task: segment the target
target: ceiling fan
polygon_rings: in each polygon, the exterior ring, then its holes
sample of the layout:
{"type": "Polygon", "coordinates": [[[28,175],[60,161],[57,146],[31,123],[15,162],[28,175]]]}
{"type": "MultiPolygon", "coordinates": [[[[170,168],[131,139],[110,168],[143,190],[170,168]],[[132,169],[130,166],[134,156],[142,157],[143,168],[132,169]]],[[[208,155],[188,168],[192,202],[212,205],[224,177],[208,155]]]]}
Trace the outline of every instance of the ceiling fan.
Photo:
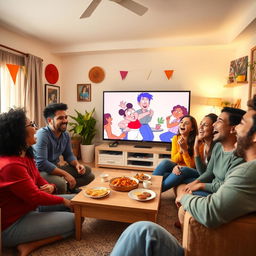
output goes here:
{"type": "MultiPolygon", "coordinates": [[[[148,10],[148,8],[132,0],[110,0],[108,1],[112,1],[124,7],[138,15],[141,16],[148,10]]],[[[102,0],[92,0],[92,1],[88,7],[83,13],[80,18],[80,19],[90,17],[93,12],[97,7],[102,0]]]]}

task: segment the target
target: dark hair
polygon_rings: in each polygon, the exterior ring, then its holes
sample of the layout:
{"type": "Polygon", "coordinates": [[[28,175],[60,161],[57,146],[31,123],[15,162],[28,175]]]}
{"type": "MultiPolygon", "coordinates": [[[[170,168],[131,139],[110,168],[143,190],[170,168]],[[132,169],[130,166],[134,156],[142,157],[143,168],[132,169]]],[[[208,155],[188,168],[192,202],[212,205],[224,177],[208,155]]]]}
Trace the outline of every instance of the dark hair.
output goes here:
{"type": "Polygon", "coordinates": [[[221,113],[226,112],[224,113],[228,113],[229,117],[229,125],[238,125],[240,123],[243,116],[246,112],[247,111],[241,110],[243,109],[228,107],[224,107],[221,111],[221,113]]]}
{"type": "Polygon", "coordinates": [[[107,113],[105,114],[104,115],[104,119],[103,117],[104,120],[103,121],[104,125],[108,124],[107,118],[110,118],[111,116],[111,114],[107,113]]]}
{"type": "Polygon", "coordinates": [[[211,119],[212,123],[215,123],[217,120],[218,116],[216,114],[212,113],[208,114],[204,116],[207,117],[211,119]]]}
{"type": "Polygon", "coordinates": [[[56,111],[62,110],[66,111],[68,109],[67,104],[61,103],[52,103],[45,107],[45,108],[43,112],[44,117],[46,120],[46,122],[48,117],[49,117],[53,118],[55,115],[56,111]]]}
{"type": "MultiPolygon", "coordinates": [[[[188,144],[188,152],[190,156],[193,156],[194,152],[194,144],[196,136],[198,133],[198,128],[196,119],[192,116],[188,115],[186,115],[181,118],[180,123],[185,117],[189,118],[192,124],[192,130],[189,132],[187,144],[188,144]]],[[[180,134],[178,131],[178,135],[180,134]]]]}
{"type": "Polygon", "coordinates": [[[118,115],[123,115],[125,118],[126,114],[125,113],[127,109],[129,109],[133,107],[133,104],[131,103],[127,103],[126,105],[126,109],[124,110],[125,109],[120,109],[118,113],[120,114],[118,115]]]}
{"type": "Polygon", "coordinates": [[[19,156],[24,149],[26,151],[26,155],[33,158],[34,156],[32,147],[27,148],[26,141],[26,115],[24,109],[18,108],[16,109],[10,109],[8,112],[0,114],[0,155],[13,156],[19,156]]]}
{"type": "Polygon", "coordinates": [[[176,105],[176,107],[175,105],[171,111],[172,114],[177,108],[180,108],[182,110],[183,114],[184,115],[188,115],[188,112],[186,107],[180,105],[176,105]]]}
{"type": "MultiPolygon", "coordinates": [[[[256,111],[256,94],[255,94],[252,99],[248,100],[247,104],[248,108],[256,111]]],[[[256,131],[256,114],[254,114],[253,117],[253,124],[248,133],[248,136],[252,136],[256,131]]]]}

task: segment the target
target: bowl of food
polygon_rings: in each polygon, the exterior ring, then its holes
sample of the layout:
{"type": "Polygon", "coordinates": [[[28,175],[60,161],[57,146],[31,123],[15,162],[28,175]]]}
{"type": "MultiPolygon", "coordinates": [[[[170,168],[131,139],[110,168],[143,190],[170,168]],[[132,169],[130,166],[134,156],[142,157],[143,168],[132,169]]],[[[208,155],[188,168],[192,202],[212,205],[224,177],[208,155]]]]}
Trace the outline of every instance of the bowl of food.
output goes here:
{"type": "Polygon", "coordinates": [[[151,176],[147,174],[142,173],[138,173],[133,177],[139,180],[141,182],[148,180],[152,179],[151,178],[151,176]]]}
{"type": "Polygon", "coordinates": [[[114,190],[119,191],[127,192],[132,190],[136,188],[138,188],[139,183],[138,179],[132,177],[128,177],[124,176],[122,177],[116,177],[111,179],[109,184],[110,188],[114,190]]]}

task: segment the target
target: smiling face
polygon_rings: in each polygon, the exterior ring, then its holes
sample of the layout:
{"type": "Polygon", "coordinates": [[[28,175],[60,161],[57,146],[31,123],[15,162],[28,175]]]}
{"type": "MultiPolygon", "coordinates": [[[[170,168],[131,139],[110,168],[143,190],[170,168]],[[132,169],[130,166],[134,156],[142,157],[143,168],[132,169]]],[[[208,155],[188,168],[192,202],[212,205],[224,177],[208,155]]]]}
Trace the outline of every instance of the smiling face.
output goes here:
{"type": "Polygon", "coordinates": [[[172,115],[177,119],[179,119],[184,116],[184,114],[181,108],[176,108],[173,112],[172,110],[172,115]]]}
{"type": "Polygon", "coordinates": [[[29,147],[36,143],[36,138],[35,136],[36,132],[36,128],[34,127],[32,122],[28,119],[26,121],[26,145],[29,147]]]}
{"type": "Polygon", "coordinates": [[[253,117],[256,113],[256,111],[252,110],[250,110],[246,112],[246,113],[243,117],[240,124],[236,126],[237,140],[237,145],[235,153],[239,156],[245,158],[246,156],[246,150],[250,148],[255,142],[253,142],[253,137],[255,137],[255,133],[250,135],[248,133],[252,127],[254,123],[253,122],[253,117]]]}
{"type": "Polygon", "coordinates": [[[146,97],[142,97],[139,103],[139,106],[143,109],[147,109],[148,108],[150,104],[150,100],[146,97]]]}
{"type": "Polygon", "coordinates": [[[179,126],[179,132],[181,135],[188,136],[191,131],[193,130],[192,123],[189,117],[185,117],[180,121],[179,126]]]}
{"type": "Polygon", "coordinates": [[[67,117],[68,117],[66,111],[62,110],[58,110],[60,111],[56,111],[55,114],[54,118],[50,118],[50,117],[47,119],[50,127],[54,132],[59,133],[64,132],[66,131],[68,122],[67,117]]]}
{"type": "Polygon", "coordinates": [[[130,108],[126,110],[125,113],[125,119],[130,121],[134,121],[138,119],[138,113],[136,112],[135,111],[133,108],[130,108]]]}
{"type": "Polygon", "coordinates": [[[216,122],[213,124],[214,130],[213,134],[214,134],[213,140],[217,142],[221,142],[225,141],[228,136],[230,136],[232,128],[234,127],[229,124],[229,114],[225,112],[222,112],[218,117],[216,122]]]}
{"type": "Polygon", "coordinates": [[[206,117],[204,117],[200,123],[199,126],[199,139],[205,139],[212,138],[213,136],[213,123],[211,119],[212,118],[206,117]]]}

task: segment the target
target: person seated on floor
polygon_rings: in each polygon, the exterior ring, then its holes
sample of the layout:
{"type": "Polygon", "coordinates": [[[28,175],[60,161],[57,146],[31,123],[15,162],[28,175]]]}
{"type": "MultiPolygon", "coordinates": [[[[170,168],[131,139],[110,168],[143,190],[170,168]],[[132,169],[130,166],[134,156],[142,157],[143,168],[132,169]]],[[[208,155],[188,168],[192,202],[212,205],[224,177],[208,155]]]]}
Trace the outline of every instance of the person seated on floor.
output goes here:
{"type": "Polygon", "coordinates": [[[169,176],[172,172],[173,168],[177,165],[182,166],[188,166],[192,168],[196,167],[195,166],[194,157],[194,145],[195,139],[198,134],[198,130],[197,123],[195,118],[189,115],[185,115],[180,119],[178,134],[173,137],[172,142],[171,156],[171,160],[163,160],[156,168],[151,175],[156,175],[163,176],[162,192],[163,192],[171,188],[168,183],[169,176]]]}
{"type": "Polygon", "coordinates": [[[157,175],[164,176],[162,187],[162,191],[165,191],[180,184],[182,184],[185,179],[192,178],[196,178],[205,171],[207,163],[210,159],[211,154],[214,143],[213,142],[213,124],[217,119],[217,115],[212,113],[205,116],[200,123],[199,128],[199,133],[196,137],[194,145],[194,157],[196,166],[196,170],[191,168],[185,168],[171,161],[167,160],[163,160],[157,167],[153,173],[153,175],[157,175]]]}
{"type": "Polygon", "coordinates": [[[48,182],[56,184],[58,193],[62,194],[67,192],[67,182],[69,191],[76,194],[79,191],[79,187],[89,184],[95,177],[90,168],[79,163],[73,153],[71,148],[70,137],[67,131],[66,131],[68,123],[67,109],[67,105],[63,103],[55,103],[47,106],[43,112],[45,120],[48,125],[38,130],[36,135],[37,137],[37,142],[34,146],[36,163],[42,177],[48,181],[48,182]],[[60,158],[61,154],[68,165],[60,166],[60,158]]]}
{"type": "MultiPolygon", "coordinates": [[[[240,217],[256,211],[256,203],[255,199],[256,195],[256,94],[253,99],[248,102],[249,109],[244,116],[240,124],[236,126],[237,138],[237,147],[235,152],[239,156],[244,158],[246,162],[239,165],[230,170],[227,174],[224,182],[217,192],[212,194],[207,197],[200,197],[195,195],[183,193],[176,200],[200,223],[207,227],[216,227],[240,217]]],[[[130,225],[121,235],[112,251],[111,256],[147,256],[151,255],[158,256],[167,255],[176,256],[180,256],[184,255],[184,251],[182,247],[174,237],[174,236],[167,231],[162,227],[154,223],[142,221],[130,225]]]]}
{"type": "Polygon", "coordinates": [[[36,142],[35,136],[36,130],[36,125],[27,118],[23,109],[11,109],[9,112],[0,114],[0,207],[2,211],[2,242],[4,247],[13,247],[17,246],[21,256],[27,255],[33,250],[41,246],[73,235],[75,230],[74,215],[71,211],[72,208],[70,200],[73,196],[72,194],[59,196],[51,195],[55,190],[55,186],[49,183],[41,177],[34,161],[32,145],[36,142]]]}

